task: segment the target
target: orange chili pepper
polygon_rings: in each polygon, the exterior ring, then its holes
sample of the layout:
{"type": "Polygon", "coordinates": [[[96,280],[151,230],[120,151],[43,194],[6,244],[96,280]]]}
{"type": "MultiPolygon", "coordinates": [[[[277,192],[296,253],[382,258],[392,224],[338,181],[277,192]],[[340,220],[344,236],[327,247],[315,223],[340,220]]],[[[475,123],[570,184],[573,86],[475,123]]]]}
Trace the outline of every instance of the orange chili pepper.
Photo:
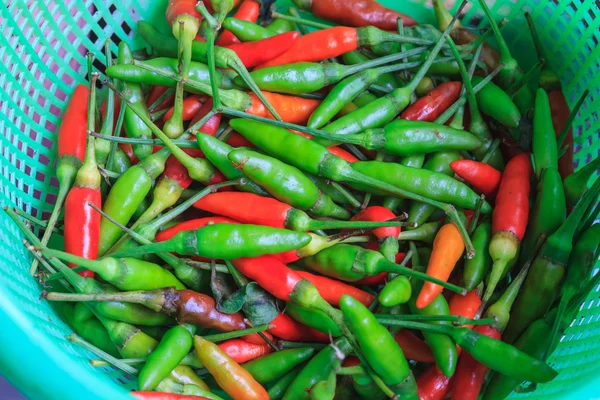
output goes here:
{"type": "MultiPolygon", "coordinates": [[[[321,100],[307,99],[295,96],[291,96],[263,91],[264,96],[273,106],[284,122],[305,125],[313,111],[319,106],[321,100]]],[[[246,111],[247,113],[266,118],[273,119],[273,117],[256,95],[250,92],[252,104],[246,111]]]]}

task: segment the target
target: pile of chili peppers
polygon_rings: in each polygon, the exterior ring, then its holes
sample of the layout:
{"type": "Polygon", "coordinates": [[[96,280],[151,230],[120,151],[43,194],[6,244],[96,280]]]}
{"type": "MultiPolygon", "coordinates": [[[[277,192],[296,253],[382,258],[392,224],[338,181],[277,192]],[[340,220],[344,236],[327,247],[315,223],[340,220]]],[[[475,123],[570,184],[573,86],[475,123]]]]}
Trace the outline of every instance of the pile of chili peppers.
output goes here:
{"type": "Polygon", "coordinates": [[[540,63],[524,72],[513,57],[484,1],[479,0],[492,29],[479,32],[461,26],[439,0],[433,2],[439,26],[419,25],[414,19],[369,0],[294,0],[297,7],[329,22],[329,26],[301,18],[296,7],[272,13],[270,21],[258,21],[261,4],[253,0],[170,0],[166,13],[173,35],[165,35],[141,20],[136,31],[148,42],[147,56],[139,60],[123,41],[114,55],[106,45],[105,100],[101,105],[96,88],[100,74],[89,69],[90,84],[75,88],[58,131],[58,198],[50,220],[40,221],[14,209],[5,210],[26,235],[25,243],[36,259],[30,270],[44,284],[44,296],[76,333],[68,338],[97,354],[92,365],[111,365],[137,378],[136,397],[144,399],[447,399],[503,399],[525,382],[549,383],[558,374],[545,362],[599,278],[589,278],[600,249],[600,224],[595,224],[600,181],[587,186],[600,165],[598,157],[574,173],[571,122],[586,93],[570,112],[555,74],[547,64],[531,18],[527,15],[540,63]],[[64,251],[46,248],[52,234],[64,236],[64,251]],[[33,223],[46,230],[40,240],[29,229],[33,223]],[[485,41],[495,36],[498,51],[485,41]],[[530,82],[540,69],[542,79],[530,82]]]}

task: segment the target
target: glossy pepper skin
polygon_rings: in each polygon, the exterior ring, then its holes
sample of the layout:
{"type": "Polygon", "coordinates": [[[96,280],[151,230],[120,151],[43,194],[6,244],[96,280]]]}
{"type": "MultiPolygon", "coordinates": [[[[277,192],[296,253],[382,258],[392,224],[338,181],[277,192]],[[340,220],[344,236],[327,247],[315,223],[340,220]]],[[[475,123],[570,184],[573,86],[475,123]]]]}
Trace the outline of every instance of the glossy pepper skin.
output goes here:
{"type": "Polygon", "coordinates": [[[368,363],[387,385],[393,386],[401,384],[411,386],[410,379],[405,382],[406,378],[412,377],[410,369],[402,351],[388,330],[378,323],[373,314],[363,305],[350,296],[346,295],[341,298],[340,308],[344,316],[344,321],[348,324],[348,328],[355,337],[364,353],[368,363]]]}
{"type": "Polygon", "coordinates": [[[295,320],[326,334],[336,337],[342,336],[342,333],[338,326],[325,314],[323,312],[302,307],[290,301],[286,306],[286,313],[290,315],[295,320]]]}
{"type": "Polygon", "coordinates": [[[541,88],[536,91],[533,119],[533,127],[532,150],[535,167],[536,175],[539,179],[543,170],[548,169],[558,169],[558,150],[553,129],[551,112],[548,95],[544,89],[541,88]]]}
{"type": "MultiPolygon", "coordinates": [[[[477,102],[482,112],[498,121],[503,125],[509,128],[518,128],[521,118],[521,114],[518,108],[506,92],[492,82],[489,82],[476,94],[477,102]]],[[[484,79],[478,76],[474,76],[472,80],[474,86],[478,84],[484,79]]]]}
{"type": "Polygon", "coordinates": [[[226,47],[230,50],[234,51],[246,68],[251,68],[269,61],[283,54],[291,48],[300,35],[298,31],[282,33],[268,38],[250,42],[231,44],[226,47]]]}
{"type": "MultiPolygon", "coordinates": [[[[438,371],[437,367],[435,365],[431,365],[418,377],[416,382],[418,389],[418,395],[420,400],[443,400],[448,394],[452,388],[454,377],[449,377],[438,371]]],[[[457,393],[462,390],[457,387],[457,393]]]]}
{"type": "MultiPolygon", "coordinates": [[[[557,138],[560,134],[569,117],[570,111],[569,107],[562,90],[551,90],[548,94],[554,130],[557,138]]],[[[572,129],[570,127],[564,142],[565,153],[558,159],[559,167],[559,171],[563,180],[574,172],[574,167],[573,156],[574,146],[572,129]]]]}
{"type": "Polygon", "coordinates": [[[462,86],[460,82],[451,81],[443,83],[435,88],[412,104],[400,114],[400,118],[407,120],[433,122],[458,99],[462,86]]]}
{"type": "MultiPolygon", "coordinates": [[[[256,22],[259,16],[260,12],[260,4],[253,0],[244,0],[240,5],[238,9],[233,16],[235,18],[241,19],[252,22],[256,22]]],[[[214,45],[221,46],[226,46],[237,43],[240,43],[240,40],[236,38],[234,34],[228,30],[224,30],[216,41],[214,45]]]]}
{"type": "Polygon", "coordinates": [[[220,387],[224,389],[228,394],[234,398],[257,399],[266,400],[270,399],[265,389],[245,370],[220,349],[217,345],[205,340],[197,335],[194,339],[194,347],[197,356],[215,379],[220,387]]]}
{"type": "Polygon", "coordinates": [[[276,327],[269,329],[269,333],[283,340],[296,341],[327,343],[329,342],[329,336],[326,334],[297,321],[285,313],[279,313],[278,315],[270,324],[276,327]]]}
{"type": "Polygon", "coordinates": [[[485,195],[490,201],[494,200],[500,184],[502,173],[495,168],[488,164],[472,160],[459,160],[451,162],[450,166],[457,175],[471,185],[477,192],[485,195]]]}
{"type": "Polygon", "coordinates": [[[424,341],[407,329],[402,329],[394,334],[394,339],[403,351],[407,359],[425,363],[434,363],[434,358],[430,348],[424,341]]]}
{"type": "Polygon", "coordinates": [[[307,347],[306,348],[290,349],[280,351],[267,355],[244,364],[241,366],[252,375],[257,382],[264,384],[275,381],[294,369],[298,365],[310,359],[313,355],[315,351],[313,348],[307,347]]]}
{"type": "Polygon", "coordinates": [[[466,259],[463,272],[463,281],[466,289],[470,291],[476,288],[483,280],[486,274],[490,269],[493,262],[488,250],[492,235],[492,224],[488,221],[483,221],[475,230],[472,238],[476,253],[472,259],[466,259]]]}
{"type": "Polygon", "coordinates": [[[385,7],[373,0],[354,0],[350,1],[336,0],[328,0],[324,1],[314,0],[295,0],[294,2],[298,7],[309,10],[318,17],[335,22],[341,25],[357,27],[372,25],[385,30],[397,30],[397,18],[401,18],[405,26],[409,26],[417,24],[415,20],[403,14],[385,7]]]}
{"type": "Polygon", "coordinates": [[[254,343],[241,339],[232,339],[219,343],[218,347],[236,362],[240,364],[248,362],[264,356],[272,352],[272,348],[266,343],[254,343]]]}

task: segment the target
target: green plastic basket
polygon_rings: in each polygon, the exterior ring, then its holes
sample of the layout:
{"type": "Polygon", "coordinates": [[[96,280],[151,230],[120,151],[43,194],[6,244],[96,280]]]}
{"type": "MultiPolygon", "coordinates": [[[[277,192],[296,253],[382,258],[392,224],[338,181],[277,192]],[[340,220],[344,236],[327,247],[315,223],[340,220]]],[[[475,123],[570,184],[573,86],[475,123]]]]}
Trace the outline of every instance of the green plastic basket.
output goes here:
{"type": "MultiPolygon", "coordinates": [[[[136,22],[142,17],[167,33],[169,29],[164,19],[167,0],[26,0],[10,0],[1,2],[0,15],[0,205],[16,206],[40,218],[47,218],[56,197],[57,183],[54,177],[55,133],[60,117],[74,86],[85,81],[85,52],[95,53],[97,69],[103,70],[104,56],[101,49],[107,37],[112,39],[114,52],[119,41],[125,40],[136,49],[146,45],[135,33],[136,22]]],[[[39,299],[41,289],[28,272],[32,259],[21,244],[22,235],[4,213],[0,212],[0,372],[28,397],[36,399],[129,398],[128,390],[134,387],[133,378],[111,368],[94,368],[87,361],[94,356],[64,339],[71,331],[56,315],[46,301],[39,299]]],[[[488,0],[496,18],[507,17],[511,22],[503,31],[514,54],[526,70],[535,62],[535,53],[522,11],[530,11],[539,31],[551,65],[561,78],[568,102],[573,105],[585,88],[591,91],[574,123],[576,168],[598,156],[600,145],[600,124],[598,119],[600,80],[596,75],[600,73],[600,0],[488,0]]],[[[591,294],[550,360],[561,373],[553,382],[539,386],[535,392],[514,396],[522,398],[566,398],[579,399],[600,398],[600,298],[597,292],[591,294]]],[[[435,23],[433,13],[422,0],[383,0],[384,5],[397,8],[424,23],[435,23]]],[[[465,7],[463,23],[486,26],[485,18],[475,1],[465,7]]],[[[287,0],[278,2],[285,11],[290,4],[287,0]]]]}

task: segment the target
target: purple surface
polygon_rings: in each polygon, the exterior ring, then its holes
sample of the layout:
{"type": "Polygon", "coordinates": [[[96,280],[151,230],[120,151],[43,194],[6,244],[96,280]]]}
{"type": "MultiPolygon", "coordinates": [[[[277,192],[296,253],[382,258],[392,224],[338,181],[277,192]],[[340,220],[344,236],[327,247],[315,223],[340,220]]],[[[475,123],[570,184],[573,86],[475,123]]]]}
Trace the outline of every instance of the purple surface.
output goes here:
{"type": "Polygon", "coordinates": [[[18,392],[15,388],[0,375],[0,399],[5,400],[25,400],[25,397],[18,392]]]}

